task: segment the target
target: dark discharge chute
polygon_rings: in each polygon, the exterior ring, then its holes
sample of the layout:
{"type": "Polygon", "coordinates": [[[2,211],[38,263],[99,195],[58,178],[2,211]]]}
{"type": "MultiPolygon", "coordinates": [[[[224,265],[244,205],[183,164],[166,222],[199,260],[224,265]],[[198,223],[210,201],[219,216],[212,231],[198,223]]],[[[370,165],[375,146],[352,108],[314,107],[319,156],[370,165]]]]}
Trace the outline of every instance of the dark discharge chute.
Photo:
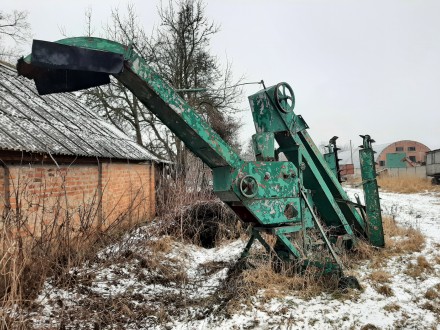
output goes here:
{"type": "Polygon", "coordinates": [[[117,74],[123,72],[124,62],[124,55],[108,52],[88,49],[39,40],[34,40],[32,46],[31,63],[26,63],[22,57],[17,64],[17,70],[19,74],[35,81],[36,87],[40,95],[63,92],[69,92],[107,84],[110,82],[109,74],[117,74]]]}

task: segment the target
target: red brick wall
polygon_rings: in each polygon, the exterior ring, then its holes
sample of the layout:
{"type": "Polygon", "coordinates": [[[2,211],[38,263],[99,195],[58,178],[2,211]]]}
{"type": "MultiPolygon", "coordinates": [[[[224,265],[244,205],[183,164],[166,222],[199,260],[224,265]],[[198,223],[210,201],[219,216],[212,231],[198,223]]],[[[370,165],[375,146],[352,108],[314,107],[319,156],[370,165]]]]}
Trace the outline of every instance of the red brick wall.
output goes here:
{"type": "Polygon", "coordinates": [[[115,164],[103,164],[102,167],[103,217],[103,221],[105,225],[121,216],[125,216],[130,221],[138,221],[144,219],[152,219],[155,214],[155,197],[154,193],[155,189],[154,171],[151,165],[115,164]]]}
{"type": "MultiPolygon", "coordinates": [[[[38,232],[43,225],[55,221],[64,221],[67,217],[75,229],[85,229],[90,227],[101,226],[105,227],[113,223],[117,220],[126,220],[133,223],[152,219],[155,214],[155,200],[154,171],[151,164],[131,164],[103,163],[100,170],[99,165],[77,165],[56,167],[51,165],[9,165],[9,201],[12,214],[16,215],[18,211],[30,230],[38,232]]],[[[0,167],[1,210],[5,209],[6,201],[4,190],[4,169],[0,167]]]]}

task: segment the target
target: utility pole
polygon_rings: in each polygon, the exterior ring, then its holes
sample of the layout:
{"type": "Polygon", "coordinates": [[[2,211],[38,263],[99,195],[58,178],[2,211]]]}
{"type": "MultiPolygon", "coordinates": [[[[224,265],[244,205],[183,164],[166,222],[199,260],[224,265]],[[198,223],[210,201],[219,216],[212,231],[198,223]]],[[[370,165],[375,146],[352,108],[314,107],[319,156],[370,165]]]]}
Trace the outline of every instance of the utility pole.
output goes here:
{"type": "Polygon", "coordinates": [[[351,164],[353,164],[354,166],[353,159],[353,153],[352,146],[352,142],[350,139],[350,148],[351,160],[351,164]]]}

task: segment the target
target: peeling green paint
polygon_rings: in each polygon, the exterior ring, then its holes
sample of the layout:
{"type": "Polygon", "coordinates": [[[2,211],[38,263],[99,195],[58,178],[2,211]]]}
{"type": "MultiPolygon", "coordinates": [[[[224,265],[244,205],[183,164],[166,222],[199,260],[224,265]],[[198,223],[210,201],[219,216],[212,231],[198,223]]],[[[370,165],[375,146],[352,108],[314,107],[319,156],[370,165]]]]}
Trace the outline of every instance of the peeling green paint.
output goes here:
{"type": "Polygon", "coordinates": [[[368,134],[364,136],[360,136],[363,138],[363,143],[362,148],[359,152],[362,181],[364,191],[366,211],[367,221],[367,233],[369,242],[374,246],[379,247],[384,247],[385,245],[382,220],[378,187],[376,177],[374,154],[372,147],[372,140],[368,134]]]}
{"type": "Polygon", "coordinates": [[[271,132],[264,132],[252,135],[253,149],[257,160],[274,160],[275,156],[274,141],[274,134],[271,132]]]}

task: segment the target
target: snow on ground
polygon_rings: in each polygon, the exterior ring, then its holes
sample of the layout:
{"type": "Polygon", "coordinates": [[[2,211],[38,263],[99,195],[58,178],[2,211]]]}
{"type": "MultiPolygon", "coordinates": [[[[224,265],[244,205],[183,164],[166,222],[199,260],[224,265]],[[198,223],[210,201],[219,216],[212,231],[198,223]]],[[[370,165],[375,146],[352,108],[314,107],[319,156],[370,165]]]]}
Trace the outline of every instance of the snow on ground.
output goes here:
{"type": "MultiPolygon", "coordinates": [[[[378,293],[369,277],[372,270],[368,262],[364,262],[356,272],[364,290],[354,295],[323,294],[309,299],[300,298],[293,293],[282,298],[263,299],[261,290],[252,300],[251,305],[243,305],[230,315],[217,313],[220,308],[219,291],[229,269],[239,256],[246,242],[238,240],[213,249],[205,249],[195,246],[152,236],[147,226],[136,230],[118,243],[101,251],[93,262],[70,272],[72,285],[59,287],[54,279],[47,281],[42,292],[35,302],[37,308],[29,315],[36,328],[80,328],[169,329],[372,329],[378,328],[383,329],[439,329],[440,265],[440,196],[428,193],[420,194],[404,194],[381,193],[381,203],[384,213],[391,215],[402,225],[418,228],[427,236],[426,247],[420,252],[391,258],[381,270],[392,274],[389,285],[393,293],[378,293]],[[425,256],[430,264],[430,270],[418,276],[407,275],[404,270],[421,255],[425,256]],[[114,316],[114,323],[99,323],[110,316],[114,316]],[[438,292],[438,297],[425,294],[431,289],[438,292]]],[[[348,188],[347,192],[352,197],[356,194],[362,195],[361,190],[348,188]]]]}
{"type": "MultiPolygon", "coordinates": [[[[380,192],[381,206],[383,213],[394,217],[401,224],[407,227],[412,227],[420,229],[424,235],[438,243],[440,243],[440,194],[436,193],[402,194],[384,192],[380,192]]],[[[362,189],[345,188],[350,198],[354,199],[354,194],[357,193],[363,201],[363,193],[362,189]]]]}
{"type": "MultiPolygon", "coordinates": [[[[440,265],[436,264],[431,274],[426,274],[418,278],[414,278],[404,273],[405,268],[420,255],[427,257],[428,261],[435,265],[435,257],[440,257],[439,251],[440,243],[440,196],[435,194],[403,194],[381,193],[381,203],[384,214],[391,215],[402,225],[419,229],[428,237],[426,245],[422,252],[392,258],[382,270],[394,275],[389,284],[393,291],[393,295],[389,297],[378,293],[369,282],[368,275],[372,272],[367,262],[358,270],[358,276],[365,290],[354,299],[345,299],[326,294],[307,300],[292,296],[288,296],[263,303],[256,297],[252,307],[234,315],[230,320],[223,320],[219,323],[212,323],[209,319],[183,324],[179,324],[178,329],[230,329],[234,328],[271,329],[359,329],[368,325],[383,329],[393,329],[397,328],[412,329],[440,329],[438,309],[433,311],[429,310],[431,299],[424,297],[427,290],[440,283],[440,265]]],[[[354,200],[354,193],[358,194],[363,199],[362,190],[347,188],[348,195],[354,200]]]]}

